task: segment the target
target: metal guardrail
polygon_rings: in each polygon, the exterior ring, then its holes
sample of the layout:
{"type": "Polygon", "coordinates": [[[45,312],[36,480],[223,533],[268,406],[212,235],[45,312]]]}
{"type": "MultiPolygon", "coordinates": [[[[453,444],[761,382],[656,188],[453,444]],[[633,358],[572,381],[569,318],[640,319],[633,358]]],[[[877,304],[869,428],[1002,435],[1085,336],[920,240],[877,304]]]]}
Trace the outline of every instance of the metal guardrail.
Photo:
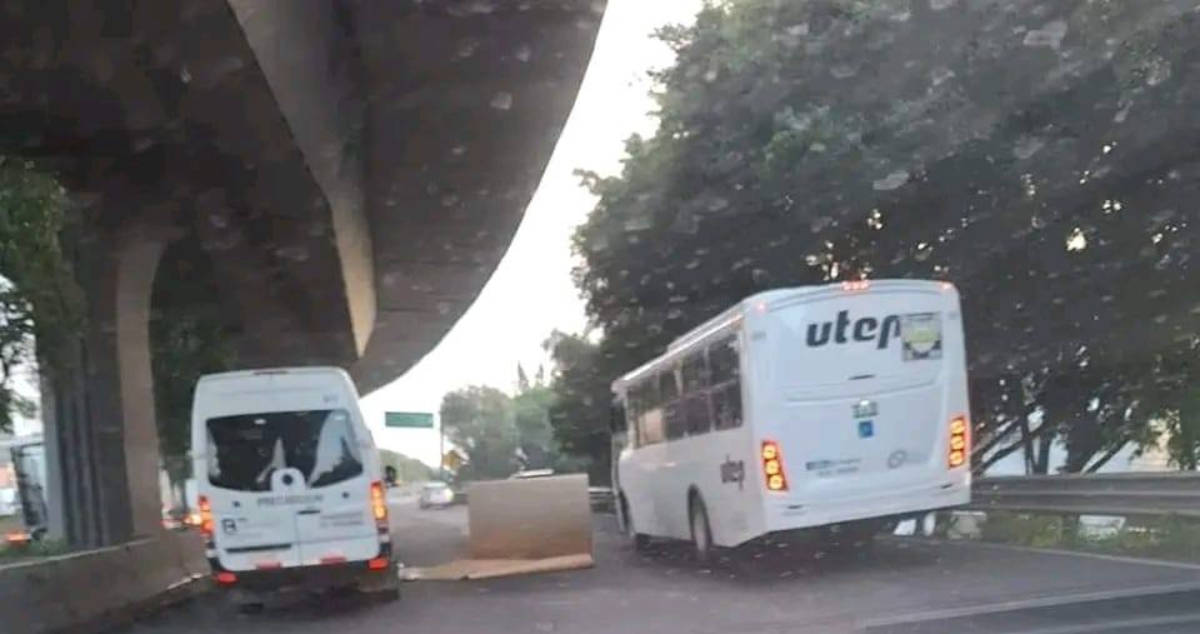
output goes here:
{"type": "Polygon", "coordinates": [[[967,508],[980,511],[995,510],[1125,516],[1152,516],[1175,515],[1200,519],[1200,472],[1163,472],[1159,473],[1129,473],[993,477],[978,479],[972,485],[972,501],[967,508]]]}
{"type": "MultiPolygon", "coordinates": [[[[972,487],[972,502],[964,508],[977,511],[997,510],[1052,513],[1127,516],[1152,516],[1175,515],[1200,519],[1200,472],[1161,472],[1153,473],[1076,474],[1038,476],[1005,476],[976,479],[972,487]]],[[[605,487],[589,487],[589,499],[593,510],[611,512],[615,509],[612,489],[605,487]]]]}

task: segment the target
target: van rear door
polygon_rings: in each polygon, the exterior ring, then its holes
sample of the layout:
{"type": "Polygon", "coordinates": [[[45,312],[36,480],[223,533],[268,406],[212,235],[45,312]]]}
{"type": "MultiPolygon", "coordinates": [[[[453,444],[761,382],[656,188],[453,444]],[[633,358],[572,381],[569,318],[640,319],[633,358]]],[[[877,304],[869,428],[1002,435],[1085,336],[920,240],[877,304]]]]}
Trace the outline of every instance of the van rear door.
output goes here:
{"type": "Polygon", "coordinates": [[[301,545],[301,559],[304,566],[371,559],[379,554],[379,539],[371,504],[371,480],[364,471],[363,446],[356,436],[349,413],[344,410],[333,410],[322,420],[312,422],[306,436],[304,467],[306,489],[317,500],[296,510],[297,535],[301,545]]]}
{"type": "Polygon", "coordinates": [[[791,503],[852,503],[909,487],[923,486],[946,475],[943,431],[948,427],[947,373],[952,361],[961,365],[962,342],[956,295],[932,285],[926,290],[908,288],[861,291],[831,290],[771,311],[777,323],[771,390],[778,419],[770,426],[783,456],[791,503]]]}
{"type": "Polygon", "coordinates": [[[298,474],[287,466],[287,450],[283,428],[286,422],[278,413],[223,416],[207,420],[209,497],[214,521],[214,539],[221,565],[228,570],[235,571],[300,566],[300,550],[293,510],[289,501],[296,502],[294,489],[300,482],[298,474]]]}

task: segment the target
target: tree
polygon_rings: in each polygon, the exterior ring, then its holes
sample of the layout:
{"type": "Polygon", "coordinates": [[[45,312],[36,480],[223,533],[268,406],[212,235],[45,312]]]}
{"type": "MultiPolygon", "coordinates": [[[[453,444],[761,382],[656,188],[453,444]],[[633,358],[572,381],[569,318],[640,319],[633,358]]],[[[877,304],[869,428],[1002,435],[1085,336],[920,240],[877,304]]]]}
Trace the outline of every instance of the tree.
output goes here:
{"type": "Polygon", "coordinates": [[[156,307],[149,324],[152,368],[160,454],[171,483],[178,488],[192,474],[188,453],[190,448],[192,399],[196,383],[202,375],[231,369],[235,366],[236,356],[231,339],[232,324],[222,304],[210,261],[195,241],[181,241],[168,250],[158,268],[152,293],[152,305],[156,307]]]}
{"type": "Polygon", "coordinates": [[[519,362],[517,365],[517,392],[522,393],[530,389],[530,382],[522,366],[519,362]]]}
{"type": "Polygon", "coordinates": [[[555,394],[549,387],[538,385],[528,387],[511,399],[515,425],[518,433],[519,445],[526,458],[524,467],[528,469],[552,468],[555,464],[558,452],[549,418],[549,410],[555,400],[555,394]]]}
{"type": "MultiPolygon", "coordinates": [[[[664,29],[660,36],[678,52],[677,64],[657,74],[660,129],[650,138],[629,138],[623,170],[618,176],[581,175],[599,201],[574,238],[584,264],[574,272],[590,317],[605,334],[592,383],[569,388],[594,400],[615,376],[660,353],[670,340],[749,294],[769,288],[864,278],[919,278],[953,280],[962,293],[971,376],[978,466],[1020,450],[1032,471],[1046,471],[1051,444],[1066,445],[1068,471],[1098,469],[1124,446],[1154,441],[1152,422],[1182,409],[1198,378],[1190,360],[1200,348],[1200,322],[1191,267],[1200,255],[1200,233],[1191,213],[1200,174],[1200,124],[1182,104],[1200,97],[1195,67],[1186,62],[1200,50],[1198,28],[1176,11],[1071,0],[1058,3],[1044,21],[1059,20],[1073,36],[1033,55],[1044,33],[1029,32],[1028,43],[1014,42],[1010,33],[1027,31],[1021,11],[994,17],[983,4],[936,12],[928,4],[880,0],[731,0],[704,8],[693,26],[664,29]],[[1121,44],[1103,53],[1086,43],[1112,40],[1121,44]],[[1077,59],[1077,72],[1063,73],[1060,62],[1077,59]]],[[[554,424],[582,446],[600,442],[564,419],[554,424]]],[[[1186,466],[1189,438],[1181,431],[1173,450],[1186,466]]],[[[576,401],[571,416],[593,411],[576,401]]]]}
{"type": "Polygon", "coordinates": [[[419,460],[385,449],[380,449],[379,452],[381,461],[384,466],[390,466],[396,469],[398,484],[428,481],[433,479],[435,474],[434,469],[419,460]]]}
{"type": "Polygon", "coordinates": [[[444,396],[440,409],[441,421],[448,440],[466,454],[466,462],[458,473],[459,480],[495,479],[507,477],[517,470],[516,453],[518,446],[518,434],[509,397],[495,388],[483,386],[472,386],[448,393],[444,396]]]}
{"type": "Polygon", "coordinates": [[[0,156],[0,432],[11,431],[14,413],[33,416],[33,404],[14,391],[12,382],[17,367],[30,365],[36,357],[42,371],[53,373],[67,363],[65,352],[69,341],[81,331],[83,312],[82,296],[63,254],[60,237],[66,223],[67,198],[65,191],[53,176],[37,168],[33,163],[0,156]]]}
{"type": "Polygon", "coordinates": [[[563,452],[571,456],[587,459],[586,467],[593,482],[608,483],[610,478],[611,437],[609,425],[612,396],[609,385],[613,377],[624,371],[622,360],[604,347],[590,342],[586,336],[571,335],[555,331],[544,345],[551,353],[554,363],[551,388],[555,396],[548,413],[555,437],[563,452]]]}

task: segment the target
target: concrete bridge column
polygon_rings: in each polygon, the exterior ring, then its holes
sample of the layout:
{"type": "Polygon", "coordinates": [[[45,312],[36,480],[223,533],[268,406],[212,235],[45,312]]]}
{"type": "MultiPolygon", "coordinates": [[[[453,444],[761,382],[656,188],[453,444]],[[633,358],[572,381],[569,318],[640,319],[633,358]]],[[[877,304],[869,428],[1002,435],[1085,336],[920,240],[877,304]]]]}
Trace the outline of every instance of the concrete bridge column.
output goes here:
{"type": "Polygon", "coordinates": [[[43,379],[46,427],[51,535],[79,546],[102,546],[161,531],[161,500],[158,484],[159,455],[148,331],[152,283],[158,263],[172,232],[149,224],[127,223],[116,230],[94,229],[81,239],[76,259],[77,275],[87,300],[87,322],[66,367],[43,379]]]}

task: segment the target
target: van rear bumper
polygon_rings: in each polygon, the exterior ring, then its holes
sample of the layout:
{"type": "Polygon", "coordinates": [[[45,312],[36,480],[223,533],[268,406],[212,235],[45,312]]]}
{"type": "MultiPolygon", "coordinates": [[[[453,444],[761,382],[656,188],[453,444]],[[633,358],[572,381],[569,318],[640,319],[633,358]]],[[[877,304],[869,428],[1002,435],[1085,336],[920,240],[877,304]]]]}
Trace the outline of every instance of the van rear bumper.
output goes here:
{"type": "Polygon", "coordinates": [[[773,532],[822,526],[867,519],[911,515],[965,505],[970,502],[970,478],[956,478],[950,483],[929,484],[902,490],[883,491],[877,496],[852,498],[843,500],[824,500],[811,504],[797,504],[783,500],[767,502],[766,532],[773,532]]]}
{"type": "Polygon", "coordinates": [[[379,557],[388,559],[389,564],[386,568],[375,570],[370,568],[367,561],[352,561],[328,564],[241,571],[230,571],[224,568],[216,558],[210,558],[209,563],[214,576],[224,572],[232,572],[237,578],[233,583],[221,583],[218,578],[218,586],[234,591],[258,594],[292,592],[318,592],[337,588],[354,587],[367,591],[380,590],[396,586],[399,582],[395,561],[392,557],[390,544],[382,544],[379,557]]]}

